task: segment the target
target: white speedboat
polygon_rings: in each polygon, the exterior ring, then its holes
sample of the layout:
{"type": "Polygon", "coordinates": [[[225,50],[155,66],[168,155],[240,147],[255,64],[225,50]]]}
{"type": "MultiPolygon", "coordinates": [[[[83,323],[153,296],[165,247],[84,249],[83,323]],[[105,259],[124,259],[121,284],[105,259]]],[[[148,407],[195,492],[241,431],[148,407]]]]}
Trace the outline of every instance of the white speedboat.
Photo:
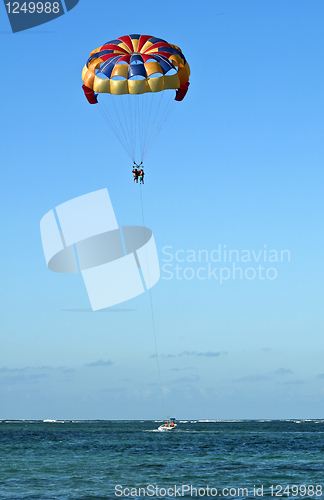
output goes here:
{"type": "Polygon", "coordinates": [[[175,422],[175,418],[170,418],[162,425],[158,427],[158,430],[161,431],[171,431],[176,429],[177,425],[175,422]]]}

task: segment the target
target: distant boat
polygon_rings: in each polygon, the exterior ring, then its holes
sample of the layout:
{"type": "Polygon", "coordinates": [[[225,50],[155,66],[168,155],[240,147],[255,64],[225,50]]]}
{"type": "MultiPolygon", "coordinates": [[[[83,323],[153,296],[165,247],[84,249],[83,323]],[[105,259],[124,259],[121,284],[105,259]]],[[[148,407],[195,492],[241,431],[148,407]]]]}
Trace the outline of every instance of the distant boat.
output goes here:
{"type": "Polygon", "coordinates": [[[177,425],[175,422],[175,418],[169,418],[171,419],[167,419],[167,421],[162,425],[158,427],[158,430],[161,431],[171,431],[176,429],[177,425]]]}

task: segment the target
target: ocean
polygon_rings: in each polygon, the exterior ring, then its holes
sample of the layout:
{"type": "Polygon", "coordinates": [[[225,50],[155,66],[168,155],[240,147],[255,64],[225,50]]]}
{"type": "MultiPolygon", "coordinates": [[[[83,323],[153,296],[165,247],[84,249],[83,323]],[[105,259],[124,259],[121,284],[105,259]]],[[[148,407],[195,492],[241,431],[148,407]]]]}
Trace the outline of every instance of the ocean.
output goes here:
{"type": "Polygon", "coordinates": [[[157,427],[162,423],[153,421],[4,421],[0,422],[0,500],[97,500],[123,498],[226,498],[230,499],[271,497],[323,499],[324,475],[324,420],[250,421],[180,421],[176,430],[169,432],[158,432],[157,427]]]}

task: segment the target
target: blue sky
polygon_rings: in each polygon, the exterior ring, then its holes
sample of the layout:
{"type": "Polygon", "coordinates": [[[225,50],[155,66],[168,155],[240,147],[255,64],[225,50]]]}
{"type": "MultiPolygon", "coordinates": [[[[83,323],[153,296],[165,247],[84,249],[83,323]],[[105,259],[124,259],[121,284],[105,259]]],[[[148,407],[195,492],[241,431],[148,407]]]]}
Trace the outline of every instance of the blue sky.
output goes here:
{"type": "Polygon", "coordinates": [[[323,159],[324,73],[322,61],[324,7],[322,1],[239,0],[163,3],[163,11],[145,0],[139,9],[134,2],[127,2],[121,11],[117,3],[104,0],[81,0],[75,8],[57,20],[25,32],[11,34],[4,6],[0,9],[2,117],[1,244],[0,418],[149,418],[164,418],[159,391],[149,294],[145,294],[113,308],[92,313],[81,275],[57,275],[46,268],[38,225],[45,212],[74,197],[107,187],[120,225],[142,224],[139,188],[131,182],[131,162],[94,106],[89,106],[82,92],[81,72],[90,51],[109,40],[128,33],[153,34],[181,47],[191,67],[190,89],[184,101],[178,104],[146,159],[147,180],[143,192],[146,225],[153,230],[161,263],[161,279],[152,291],[162,382],[168,414],[181,418],[318,418],[324,411],[323,322],[323,159]],[[251,252],[289,250],[282,262],[262,260],[235,263],[242,268],[243,279],[232,279],[232,262],[211,262],[211,252],[223,248],[251,252]],[[276,279],[245,278],[246,269],[261,266],[276,279]],[[176,262],[176,251],[181,259],[203,249],[210,261],[176,262]],[[196,276],[208,277],[208,265],[218,269],[206,280],[196,276]],[[230,276],[220,284],[220,267],[224,275],[230,276]],[[177,280],[175,265],[182,269],[177,280]]]}

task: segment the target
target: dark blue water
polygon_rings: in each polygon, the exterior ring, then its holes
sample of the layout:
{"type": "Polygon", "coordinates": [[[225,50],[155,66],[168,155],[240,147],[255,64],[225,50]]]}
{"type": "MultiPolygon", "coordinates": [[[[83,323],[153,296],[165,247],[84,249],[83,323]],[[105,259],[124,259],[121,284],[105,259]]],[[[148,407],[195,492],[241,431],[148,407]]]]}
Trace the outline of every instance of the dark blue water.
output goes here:
{"type": "Polygon", "coordinates": [[[293,421],[189,422],[179,423],[177,430],[170,432],[156,432],[159,423],[147,421],[38,422],[24,422],[0,421],[0,499],[17,500],[41,499],[90,500],[125,498],[237,498],[323,498],[324,476],[324,421],[293,421]]]}

